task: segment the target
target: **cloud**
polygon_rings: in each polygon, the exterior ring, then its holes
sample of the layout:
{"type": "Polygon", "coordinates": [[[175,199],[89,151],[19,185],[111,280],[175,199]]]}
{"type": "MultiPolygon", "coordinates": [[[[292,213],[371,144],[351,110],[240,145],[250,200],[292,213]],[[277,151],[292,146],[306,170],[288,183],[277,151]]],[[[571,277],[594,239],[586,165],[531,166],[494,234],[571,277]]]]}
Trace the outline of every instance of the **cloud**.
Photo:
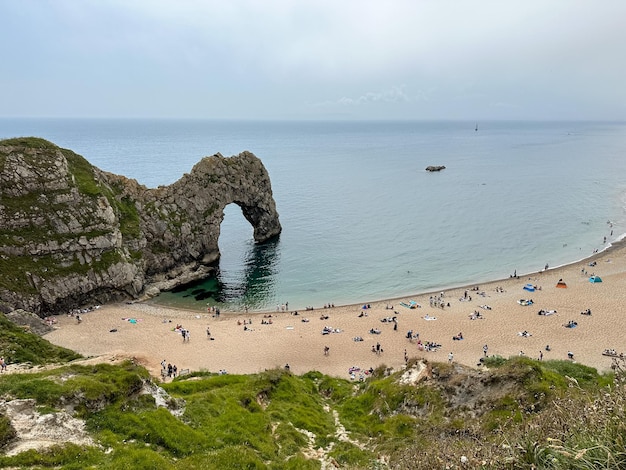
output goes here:
{"type": "Polygon", "coordinates": [[[395,86],[379,91],[369,91],[364,93],[357,97],[352,97],[344,96],[335,100],[329,100],[321,102],[315,104],[315,106],[331,106],[335,105],[344,106],[357,106],[375,103],[407,103],[421,99],[424,99],[423,94],[420,96],[410,96],[404,91],[405,85],[400,86],[395,86]]]}
{"type": "Polygon", "coordinates": [[[407,102],[411,100],[404,92],[403,87],[391,87],[393,88],[377,92],[368,92],[355,99],[346,97],[342,97],[338,102],[339,104],[348,105],[358,105],[375,102],[407,102]]]}
{"type": "Polygon", "coordinates": [[[0,51],[5,59],[0,66],[2,112],[7,115],[134,115],[190,117],[272,117],[342,113],[365,118],[387,113],[402,118],[455,118],[482,113],[499,118],[568,117],[575,108],[581,116],[623,119],[626,114],[626,61],[618,60],[626,41],[625,0],[605,0],[595,3],[584,0],[487,0],[476,2],[457,0],[344,0],[266,0],[177,0],[111,0],[104,2],[65,0],[22,0],[18,2],[0,2],[0,17],[7,18],[0,32],[0,51]]]}

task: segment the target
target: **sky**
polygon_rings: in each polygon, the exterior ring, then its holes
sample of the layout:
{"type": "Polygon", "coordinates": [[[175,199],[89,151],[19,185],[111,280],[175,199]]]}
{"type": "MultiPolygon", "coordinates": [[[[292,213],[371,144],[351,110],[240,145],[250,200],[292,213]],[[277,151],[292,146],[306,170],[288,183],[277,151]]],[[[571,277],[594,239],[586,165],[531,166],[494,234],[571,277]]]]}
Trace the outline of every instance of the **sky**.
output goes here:
{"type": "Polygon", "coordinates": [[[316,119],[481,120],[519,119],[574,120],[626,120],[626,0],[107,0],[0,0],[0,117],[155,118],[298,120],[316,119]]]}

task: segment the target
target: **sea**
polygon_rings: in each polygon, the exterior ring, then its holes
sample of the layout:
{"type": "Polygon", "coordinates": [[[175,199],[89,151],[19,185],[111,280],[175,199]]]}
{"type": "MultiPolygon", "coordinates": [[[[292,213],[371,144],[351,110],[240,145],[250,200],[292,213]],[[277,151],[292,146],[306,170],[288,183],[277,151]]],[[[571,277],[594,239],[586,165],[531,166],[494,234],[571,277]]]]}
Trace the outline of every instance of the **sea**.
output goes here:
{"type": "Polygon", "coordinates": [[[203,157],[219,153],[227,157],[248,150],[260,158],[268,171],[283,230],[279,238],[266,244],[255,244],[251,227],[236,204],[227,205],[219,239],[221,257],[216,277],[160,294],[154,301],[164,305],[202,311],[212,306],[238,311],[266,311],[285,305],[291,310],[401,298],[509,277],[513,273],[521,275],[581,260],[619,240],[626,234],[626,122],[406,121],[249,121],[138,119],[1,119],[0,138],[38,136],[78,153],[103,170],[131,177],[150,188],[173,183],[203,157]],[[445,165],[441,172],[425,172],[428,165],[445,165]]]}

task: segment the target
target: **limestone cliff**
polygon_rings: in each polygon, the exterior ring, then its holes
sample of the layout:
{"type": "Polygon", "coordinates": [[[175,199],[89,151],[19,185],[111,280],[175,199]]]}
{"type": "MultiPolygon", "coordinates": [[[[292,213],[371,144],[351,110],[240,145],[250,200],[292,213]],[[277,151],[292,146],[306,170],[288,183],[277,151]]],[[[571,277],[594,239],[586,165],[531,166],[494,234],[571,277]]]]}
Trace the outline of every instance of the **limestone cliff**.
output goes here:
{"type": "Polygon", "coordinates": [[[150,189],[134,180],[100,170],[75,153],[39,138],[20,138],[0,141],[0,309],[21,308],[43,315],[65,310],[79,304],[140,297],[148,288],[153,291],[208,276],[219,258],[218,239],[226,205],[234,203],[240,206],[243,214],[253,227],[255,241],[262,242],[277,236],[281,231],[268,173],[259,159],[249,152],[226,158],[218,154],[201,160],[190,172],[171,185],[150,189]]]}

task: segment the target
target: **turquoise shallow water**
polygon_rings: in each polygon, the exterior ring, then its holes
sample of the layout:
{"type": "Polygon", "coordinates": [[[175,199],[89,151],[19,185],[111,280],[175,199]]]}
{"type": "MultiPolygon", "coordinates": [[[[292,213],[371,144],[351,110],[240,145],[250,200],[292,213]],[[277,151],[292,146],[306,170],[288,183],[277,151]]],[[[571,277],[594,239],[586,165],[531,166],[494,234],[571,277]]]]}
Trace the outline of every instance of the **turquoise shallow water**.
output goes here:
{"type": "Polygon", "coordinates": [[[208,303],[237,308],[269,309],[288,301],[291,308],[371,301],[506,277],[516,269],[519,274],[578,260],[590,254],[626,232],[626,124],[617,123],[563,122],[484,122],[477,133],[473,122],[257,122],[138,120],[0,120],[0,138],[29,135],[40,136],[80,154],[102,169],[131,177],[150,187],[172,183],[190,169],[201,157],[219,152],[226,156],[249,150],[261,158],[270,175],[283,230],[278,241],[260,246],[253,243],[252,230],[236,205],[227,206],[219,242],[221,254],[219,277],[174,293],[163,293],[157,301],[186,308],[205,309],[208,303]],[[438,174],[423,171],[427,165],[444,165],[448,168],[438,174]]]}

